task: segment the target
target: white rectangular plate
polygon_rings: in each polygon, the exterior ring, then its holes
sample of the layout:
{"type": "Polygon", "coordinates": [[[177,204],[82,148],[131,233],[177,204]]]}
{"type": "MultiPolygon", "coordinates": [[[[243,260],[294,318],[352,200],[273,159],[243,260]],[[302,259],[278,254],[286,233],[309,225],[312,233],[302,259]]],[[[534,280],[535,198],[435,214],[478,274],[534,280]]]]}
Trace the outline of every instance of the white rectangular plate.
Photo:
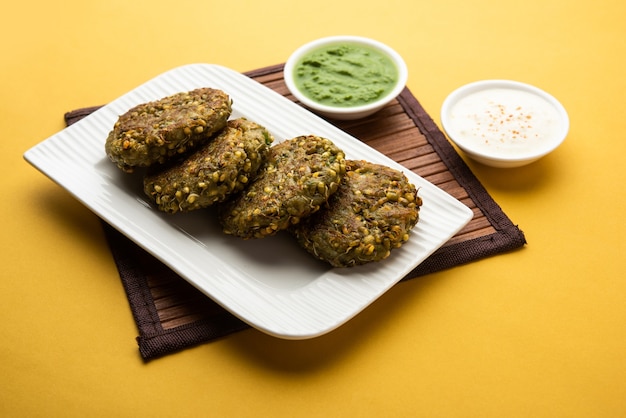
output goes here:
{"type": "Polygon", "coordinates": [[[290,339],[304,339],[322,335],[340,326],[373,302],[455,234],[472,219],[472,211],[456,199],[389,158],[263,85],[233,70],[211,64],[192,64],[171,70],[149,81],[27,151],[24,156],[27,161],[67,190],[97,215],[159,259],[208,296],[253,327],[274,336],[290,339]],[[300,135],[313,134],[330,138],[341,148],[349,159],[362,159],[400,169],[418,188],[423,201],[418,225],[413,229],[409,241],[384,261],[352,268],[333,268],[314,259],[286,233],[264,239],[246,241],[223,234],[210,210],[172,215],[161,214],[149,204],[136,177],[121,172],[106,156],[104,150],[105,139],[119,115],[135,105],[199,87],[211,87],[223,90],[233,99],[233,118],[242,116],[265,126],[275,137],[275,143],[300,135]]]}

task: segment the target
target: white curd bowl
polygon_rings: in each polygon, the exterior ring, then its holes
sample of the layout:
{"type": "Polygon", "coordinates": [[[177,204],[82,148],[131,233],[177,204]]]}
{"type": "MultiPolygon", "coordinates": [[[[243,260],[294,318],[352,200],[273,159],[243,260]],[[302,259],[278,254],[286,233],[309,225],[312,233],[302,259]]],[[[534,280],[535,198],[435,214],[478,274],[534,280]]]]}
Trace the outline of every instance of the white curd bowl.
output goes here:
{"type": "Polygon", "coordinates": [[[486,80],[467,84],[454,91],[444,100],[441,111],[441,118],[443,129],[452,142],[471,158],[483,164],[495,167],[517,167],[529,164],[554,151],[565,139],[569,130],[569,120],[567,112],[558,100],[539,88],[520,82],[505,80],[486,80]]]}
{"type": "Polygon", "coordinates": [[[408,70],[406,64],[400,55],[387,45],[372,39],[355,36],[332,36],[315,40],[300,47],[291,54],[284,65],[284,80],[288,89],[301,104],[318,114],[325,117],[341,120],[352,120],[366,117],[378,111],[398,96],[406,85],[408,77],[408,70]],[[320,48],[329,47],[341,44],[346,44],[364,47],[374,51],[389,59],[396,70],[395,82],[387,92],[376,100],[365,104],[350,106],[337,106],[320,103],[304,93],[299,86],[295,77],[296,69],[304,57],[320,48]]]}

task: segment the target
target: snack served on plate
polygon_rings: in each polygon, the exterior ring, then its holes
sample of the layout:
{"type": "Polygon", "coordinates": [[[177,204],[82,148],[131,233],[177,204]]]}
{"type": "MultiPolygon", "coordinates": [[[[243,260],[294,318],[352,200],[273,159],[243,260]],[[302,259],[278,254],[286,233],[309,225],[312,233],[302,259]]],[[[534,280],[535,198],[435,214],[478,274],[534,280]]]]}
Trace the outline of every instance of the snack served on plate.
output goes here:
{"type": "Polygon", "coordinates": [[[144,179],[144,191],[156,204],[159,210],[169,213],[183,212],[203,208],[224,200],[232,194],[243,190],[247,183],[252,181],[265,160],[274,138],[263,126],[243,118],[228,121],[226,127],[192,153],[180,160],[176,160],[162,167],[150,168],[144,179]]]}
{"type": "Polygon", "coordinates": [[[349,267],[382,260],[408,240],[410,231],[417,224],[422,203],[415,187],[400,170],[362,160],[346,160],[344,152],[329,139],[315,135],[301,135],[273,145],[274,137],[265,127],[245,118],[231,119],[231,99],[222,90],[208,88],[200,88],[192,91],[178,93],[159,100],[138,105],[120,116],[106,140],[105,150],[110,159],[122,170],[131,173],[138,167],[147,167],[143,176],[143,190],[160,211],[171,214],[216,206],[216,214],[224,233],[245,239],[262,238],[274,235],[281,231],[289,231],[306,251],[335,267],[349,267]]]}
{"type": "Polygon", "coordinates": [[[419,220],[419,210],[422,203],[415,186],[411,184],[402,172],[389,167],[364,161],[347,160],[346,165],[347,172],[337,191],[329,198],[327,206],[290,228],[300,245],[317,258],[325,261],[336,267],[349,267],[385,259],[390,255],[390,251],[401,246],[409,237],[409,233],[419,220]]]}
{"type": "Polygon", "coordinates": [[[261,168],[257,177],[245,190],[219,206],[218,215],[225,233],[247,239],[252,238],[260,238],[273,235],[317,211],[337,189],[346,171],[344,152],[329,139],[313,135],[307,135],[289,139],[270,148],[266,164],[261,168]]]}
{"type": "Polygon", "coordinates": [[[155,101],[139,104],[120,116],[106,139],[105,150],[110,159],[123,171],[132,172],[135,167],[147,167],[157,163],[163,163],[173,156],[187,152],[205,141],[216,132],[224,128],[232,110],[230,97],[221,90],[209,88],[200,88],[187,92],[181,92],[155,101]]]}

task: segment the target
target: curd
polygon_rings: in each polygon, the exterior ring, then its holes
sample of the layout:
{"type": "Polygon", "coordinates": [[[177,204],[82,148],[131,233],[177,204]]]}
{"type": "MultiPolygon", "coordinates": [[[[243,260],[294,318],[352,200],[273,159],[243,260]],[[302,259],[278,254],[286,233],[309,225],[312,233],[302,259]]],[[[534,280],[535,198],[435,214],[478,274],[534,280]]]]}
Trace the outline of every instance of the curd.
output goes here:
{"type": "Polygon", "coordinates": [[[476,91],[461,98],[450,108],[449,119],[449,128],[458,141],[477,151],[492,153],[496,151],[498,155],[509,156],[517,156],[537,151],[552,146],[554,137],[561,135],[562,126],[560,113],[552,104],[541,97],[530,92],[512,88],[493,88],[476,91]]]}

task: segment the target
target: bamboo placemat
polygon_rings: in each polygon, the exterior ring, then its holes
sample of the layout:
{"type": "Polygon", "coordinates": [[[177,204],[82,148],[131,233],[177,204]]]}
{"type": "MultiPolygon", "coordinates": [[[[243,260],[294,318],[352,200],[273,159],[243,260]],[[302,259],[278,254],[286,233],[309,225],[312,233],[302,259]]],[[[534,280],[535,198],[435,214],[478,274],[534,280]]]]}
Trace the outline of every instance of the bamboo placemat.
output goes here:
{"type": "MultiPolygon", "coordinates": [[[[526,241],[523,232],[513,224],[476,178],[411,92],[406,88],[398,98],[375,115],[358,121],[329,121],[438,186],[471,208],[475,215],[468,225],[403,279],[403,281],[525,246],[526,241]]],[[[148,360],[221,337],[250,327],[222,308],[152,256],[103,221],[103,226],[139,331],[137,340],[142,358],[148,360]]],[[[245,73],[250,77],[294,101],[283,81],[283,65],[281,64],[245,73]]],[[[67,126],[96,110],[99,106],[74,110],[65,114],[67,126]]]]}

